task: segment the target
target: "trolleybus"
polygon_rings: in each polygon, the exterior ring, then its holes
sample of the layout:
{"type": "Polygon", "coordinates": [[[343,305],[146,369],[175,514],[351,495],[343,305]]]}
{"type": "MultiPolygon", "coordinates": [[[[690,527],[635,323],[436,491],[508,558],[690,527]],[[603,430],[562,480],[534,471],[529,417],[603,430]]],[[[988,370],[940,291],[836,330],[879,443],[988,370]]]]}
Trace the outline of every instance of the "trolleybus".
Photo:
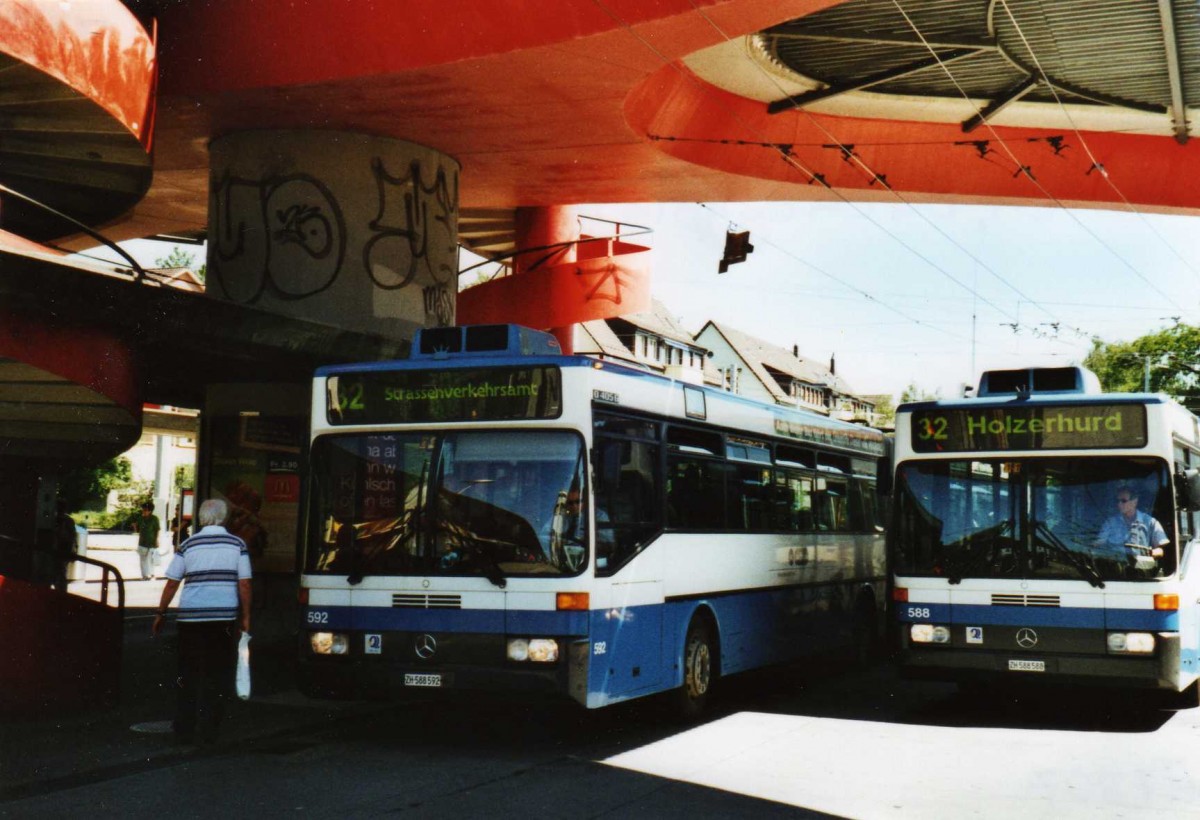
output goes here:
{"type": "Polygon", "coordinates": [[[406,691],[462,689],[556,693],[592,708],[673,689],[683,712],[699,712],[719,676],[870,640],[882,631],[886,602],[886,555],[876,476],[886,474],[884,437],[874,429],[675,380],[610,361],[561,354],[552,335],[514,326],[494,325],[420,330],[408,360],[320,368],[315,376],[302,580],[301,687],[312,695],[386,696],[406,691]]]}
{"type": "Polygon", "coordinates": [[[1095,375],[1079,367],[985,372],[974,398],[901,405],[896,415],[895,472],[891,552],[901,667],[911,675],[974,683],[1034,679],[1086,682],[1179,692],[1195,698],[1199,630],[1200,558],[1197,554],[1197,469],[1200,465],[1200,420],[1161,394],[1101,394],[1095,375]]]}

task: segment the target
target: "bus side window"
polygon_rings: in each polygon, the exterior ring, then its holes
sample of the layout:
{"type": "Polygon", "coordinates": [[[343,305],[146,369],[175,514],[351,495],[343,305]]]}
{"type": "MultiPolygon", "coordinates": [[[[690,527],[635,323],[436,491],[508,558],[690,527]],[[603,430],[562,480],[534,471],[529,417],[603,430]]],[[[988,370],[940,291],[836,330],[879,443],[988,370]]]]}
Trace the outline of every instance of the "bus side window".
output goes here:
{"type": "Polygon", "coordinates": [[[814,506],[817,530],[822,532],[831,531],[845,531],[850,530],[849,501],[846,481],[821,478],[818,482],[818,488],[814,496],[814,506]]]}
{"type": "Polygon", "coordinates": [[[787,513],[787,519],[780,528],[785,530],[799,532],[811,532],[817,529],[813,511],[813,479],[793,469],[781,469],[780,474],[785,476],[786,486],[785,496],[790,501],[787,513]]]}
{"type": "Polygon", "coordinates": [[[659,483],[656,477],[659,461],[659,447],[646,442],[597,437],[595,450],[596,548],[596,569],[599,574],[612,574],[659,530],[659,483]]]}
{"type": "Polygon", "coordinates": [[[850,482],[851,506],[850,504],[851,530],[858,532],[870,532],[876,530],[877,514],[875,506],[876,496],[874,482],[860,478],[855,478],[850,482]]]}
{"type": "Polygon", "coordinates": [[[727,487],[729,492],[728,507],[730,512],[728,526],[732,530],[756,532],[763,532],[772,529],[770,518],[772,493],[771,470],[763,467],[737,464],[730,464],[727,487]]]}
{"type": "Polygon", "coordinates": [[[668,463],[669,484],[667,514],[668,526],[680,529],[724,529],[724,464],[716,461],[684,456],[672,456],[668,463]]]}

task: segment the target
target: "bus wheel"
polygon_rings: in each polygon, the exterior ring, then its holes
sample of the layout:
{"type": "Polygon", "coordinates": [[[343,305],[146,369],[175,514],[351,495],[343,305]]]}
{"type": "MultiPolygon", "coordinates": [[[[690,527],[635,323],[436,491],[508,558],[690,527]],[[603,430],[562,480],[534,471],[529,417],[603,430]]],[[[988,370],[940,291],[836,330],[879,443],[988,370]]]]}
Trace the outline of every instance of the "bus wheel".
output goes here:
{"type": "Polygon", "coordinates": [[[685,641],[683,656],[684,668],[684,676],[682,686],[676,693],[676,705],[679,716],[686,720],[694,719],[705,711],[717,673],[715,645],[708,626],[700,620],[695,620],[689,627],[685,641]]]}

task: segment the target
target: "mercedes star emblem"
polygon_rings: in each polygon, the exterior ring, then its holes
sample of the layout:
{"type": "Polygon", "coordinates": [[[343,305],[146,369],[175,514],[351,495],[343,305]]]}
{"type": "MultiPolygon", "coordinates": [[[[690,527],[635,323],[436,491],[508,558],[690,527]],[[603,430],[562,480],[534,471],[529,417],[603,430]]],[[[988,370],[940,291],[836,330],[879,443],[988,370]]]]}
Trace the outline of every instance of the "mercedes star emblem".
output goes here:
{"type": "Polygon", "coordinates": [[[435,653],[437,649],[437,643],[435,638],[427,632],[418,636],[414,642],[414,650],[418,657],[425,659],[431,658],[435,653]]]}
{"type": "Polygon", "coordinates": [[[1016,641],[1019,646],[1026,649],[1033,648],[1038,642],[1038,635],[1032,628],[1021,628],[1016,634],[1016,641]]]}

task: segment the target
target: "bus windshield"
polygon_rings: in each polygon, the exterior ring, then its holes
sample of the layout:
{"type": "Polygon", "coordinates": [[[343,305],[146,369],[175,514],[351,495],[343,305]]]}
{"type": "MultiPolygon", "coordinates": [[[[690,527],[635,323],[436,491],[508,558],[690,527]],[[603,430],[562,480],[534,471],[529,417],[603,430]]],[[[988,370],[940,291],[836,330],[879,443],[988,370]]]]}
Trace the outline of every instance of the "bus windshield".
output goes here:
{"type": "Polygon", "coordinates": [[[487,577],[501,587],[507,575],[575,575],[588,563],[584,447],[580,435],[565,431],[486,431],[327,435],[314,441],[311,462],[312,484],[305,572],[346,575],[352,584],[369,575],[462,575],[487,577]]]}
{"type": "Polygon", "coordinates": [[[1084,579],[1099,587],[1106,581],[1151,580],[1173,574],[1176,567],[1172,486],[1166,464],[1156,459],[1064,458],[922,461],[904,463],[897,472],[897,502],[893,552],[898,575],[947,577],[953,584],[966,578],[1084,579]]]}

